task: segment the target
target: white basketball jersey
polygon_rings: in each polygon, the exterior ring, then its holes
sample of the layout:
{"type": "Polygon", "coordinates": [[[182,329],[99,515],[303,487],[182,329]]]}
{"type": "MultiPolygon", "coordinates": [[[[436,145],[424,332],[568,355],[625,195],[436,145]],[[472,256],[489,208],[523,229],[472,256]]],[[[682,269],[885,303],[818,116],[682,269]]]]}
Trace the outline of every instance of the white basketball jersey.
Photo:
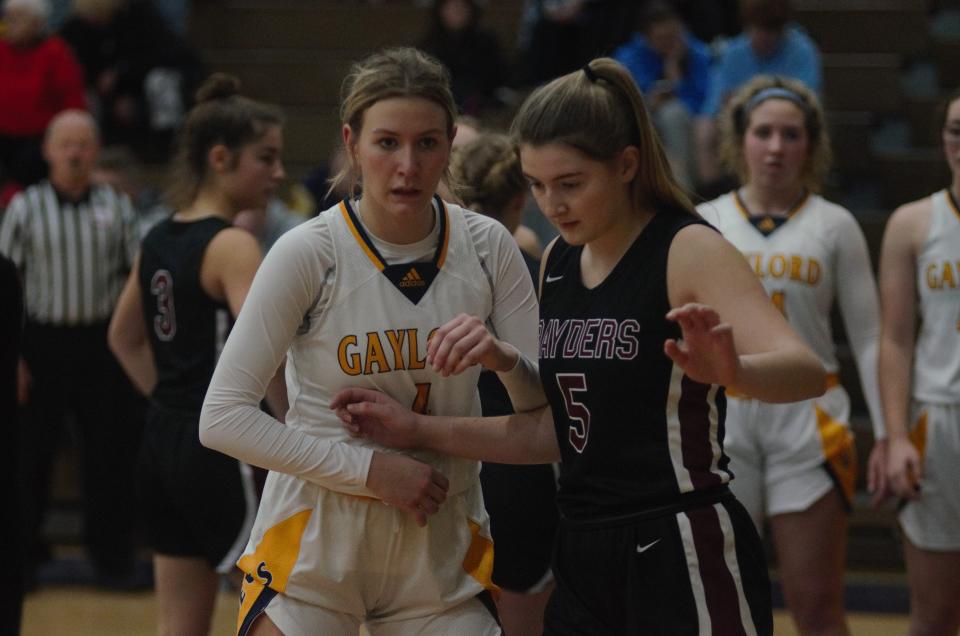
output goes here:
{"type": "MultiPolygon", "coordinates": [[[[455,206],[441,206],[436,278],[428,283],[412,264],[396,284],[384,274],[386,263],[347,206],[343,203],[323,212],[335,255],[335,271],[326,275],[334,281],[321,310],[312,314],[290,346],[286,374],[292,407],[286,422],[332,442],[367,443],[349,437],[328,406],[334,394],[346,387],[378,389],[415,410],[454,416],[481,414],[477,386],[480,367],[475,366],[456,376],[442,377],[425,364],[427,341],[431,332],[461,313],[484,317],[491,316],[494,292],[473,243],[464,216],[472,213],[455,206]],[[427,288],[419,302],[413,302],[400,287],[427,288]]],[[[450,479],[450,494],[461,492],[477,480],[479,463],[426,451],[407,453],[433,466],[450,479]]]]}
{"type": "Polygon", "coordinates": [[[709,222],[715,225],[729,241],[743,253],[767,292],[795,330],[813,350],[829,373],[835,373],[839,369],[831,330],[830,311],[836,295],[836,254],[841,247],[838,243],[842,234],[838,229],[839,224],[846,222],[856,223],[849,211],[811,193],[797,204],[783,223],[773,230],[773,220],[756,227],[735,191],[698,207],[698,212],[709,222]]]}
{"type": "Polygon", "coordinates": [[[917,258],[917,284],[921,321],[913,369],[913,394],[916,399],[925,402],[948,404],[960,404],[960,208],[946,189],[932,195],[932,209],[929,232],[917,258]]]}

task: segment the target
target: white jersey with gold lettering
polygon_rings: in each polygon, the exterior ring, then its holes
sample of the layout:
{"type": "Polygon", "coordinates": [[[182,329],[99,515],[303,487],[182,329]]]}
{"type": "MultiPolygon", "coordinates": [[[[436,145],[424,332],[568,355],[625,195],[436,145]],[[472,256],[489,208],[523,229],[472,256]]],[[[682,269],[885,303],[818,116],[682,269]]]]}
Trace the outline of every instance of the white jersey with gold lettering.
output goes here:
{"type": "Polygon", "coordinates": [[[368,234],[351,204],[345,201],[287,233],[276,243],[261,266],[213,377],[201,421],[201,437],[213,446],[271,469],[247,549],[238,566],[246,573],[240,620],[252,620],[277,593],[365,620],[399,620],[441,613],[491,587],[492,545],[478,479],[479,463],[421,450],[409,454],[441,471],[450,480],[448,499],[421,529],[405,513],[374,500],[365,483],[373,451],[395,452],[349,436],[328,404],[340,388],[361,387],[380,390],[416,410],[451,415],[479,415],[478,367],[444,378],[425,363],[427,340],[435,329],[462,313],[483,317],[496,337],[517,347],[528,366],[521,393],[512,372],[499,375],[521,409],[544,402],[536,370],[537,302],[529,274],[510,233],[496,221],[435,199],[436,224],[430,236],[412,245],[391,245],[368,234]],[[255,408],[268,379],[285,353],[289,409],[284,427],[255,408]]]}
{"type": "Polygon", "coordinates": [[[946,189],[932,195],[932,208],[929,233],[917,257],[917,287],[919,298],[920,325],[913,368],[913,396],[917,401],[939,404],[960,404],[960,210],[946,189]]]}
{"type": "MultiPolygon", "coordinates": [[[[767,216],[753,223],[735,191],[698,207],[698,211],[743,253],[771,298],[786,316],[791,325],[817,355],[829,374],[839,370],[829,315],[834,301],[838,302],[851,338],[855,340],[864,329],[878,329],[876,316],[860,316],[876,308],[858,306],[860,291],[866,289],[865,295],[876,295],[876,288],[871,269],[865,239],[855,219],[849,211],[814,194],[807,195],[778,227],[771,227],[777,222],[767,216]]],[[[871,400],[871,412],[879,412],[878,401],[871,400]]],[[[875,340],[876,332],[869,336],[875,340]]]]}
{"type": "Polygon", "coordinates": [[[845,209],[814,194],[806,194],[785,217],[751,216],[736,191],[698,207],[698,211],[744,254],[768,294],[792,326],[816,354],[828,372],[828,391],[822,398],[791,404],[766,404],[730,394],[725,445],[735,477],[731,487],[757,521],[771,515],[804,510],[836,485],[848,504],[853,493],[856,473],[853,440],[849,428],[849,398],[838,380],[839,367],[831,326],[831,311],[834,301],[838,304],[858,368],[876,434],[884,434],[876,369],[879,332],[879,305],[866,242],[854,217],[845,209]]]}

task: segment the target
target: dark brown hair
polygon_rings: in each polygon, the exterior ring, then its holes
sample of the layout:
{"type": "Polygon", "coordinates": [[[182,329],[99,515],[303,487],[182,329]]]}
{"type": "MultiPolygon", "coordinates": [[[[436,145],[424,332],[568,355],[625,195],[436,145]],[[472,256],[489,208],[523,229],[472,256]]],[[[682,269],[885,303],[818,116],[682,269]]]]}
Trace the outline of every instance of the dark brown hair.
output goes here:
{"type": "Polygon", "coordinates": [[[764,29],[777,30],[784,28],[791,18],[791,8],[789,0],[741,0],[740,5],[741,18],[744,25],[748,27],[752,26],[764,29]]]}
{"type": "Polygon", "coordinates": [[[236,157],[244,146],[259,139],[270,125],[283,126],[283,113],[277,108],[239,95],[240,82],[235,76],[219,73],[215,73],[208,78],[196,93],[196,105],[188,114],[178,134],[177,149],[173,163],[166,198],[175,209],[188,205],[197,195],[208,174],[208,155],[211,148],[222,144],[236,157]]]}

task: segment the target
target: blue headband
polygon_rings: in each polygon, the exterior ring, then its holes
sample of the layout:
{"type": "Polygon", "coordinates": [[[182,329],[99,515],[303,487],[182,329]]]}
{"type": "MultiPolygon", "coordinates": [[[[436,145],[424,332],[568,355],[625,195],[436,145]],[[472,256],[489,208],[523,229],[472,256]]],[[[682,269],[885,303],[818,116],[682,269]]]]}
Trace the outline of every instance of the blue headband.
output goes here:
{"type": "Polygon", "coordinates": [[[788,88],[777,86],[772,86],[759,91],[750,98],[744,106],[743,112],[745,116],[752,112],[761,102],[774,98],[784,99],[796,104],[806,113],[810,113],[811,107],[800,94],[788,88]]]}

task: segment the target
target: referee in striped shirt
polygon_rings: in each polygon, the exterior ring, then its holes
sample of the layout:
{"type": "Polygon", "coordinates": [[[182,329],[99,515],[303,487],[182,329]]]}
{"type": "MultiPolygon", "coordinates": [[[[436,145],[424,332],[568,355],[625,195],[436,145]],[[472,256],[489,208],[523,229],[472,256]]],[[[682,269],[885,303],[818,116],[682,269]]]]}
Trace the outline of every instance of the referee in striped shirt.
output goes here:
{"type": "Polygon", "coordinates": [[[49,555],[40,535],[48,498],[52,465],[60,445],[66,414],[74,414],[79,440],[83,488],[84,536],[99,582],[109,587],[122,587],[134,580],[133,533],[136,519],[132,478],[141,425],[129,385],[107,347],[106,332],[110,316],[138,247],[135,213],[128,199],[108,186],[91,186],[90,176],[100,147],[94,119],[84,111],[68,110],[54,117],[47,130],[42,151],[50,167],[49,178],[16,195],[0,220],[0,251],[15,263],[23,280],[27,321],[23,337],[20,379],[27,403],[20,427],[21,506],[28,573],[49,555]]]}

